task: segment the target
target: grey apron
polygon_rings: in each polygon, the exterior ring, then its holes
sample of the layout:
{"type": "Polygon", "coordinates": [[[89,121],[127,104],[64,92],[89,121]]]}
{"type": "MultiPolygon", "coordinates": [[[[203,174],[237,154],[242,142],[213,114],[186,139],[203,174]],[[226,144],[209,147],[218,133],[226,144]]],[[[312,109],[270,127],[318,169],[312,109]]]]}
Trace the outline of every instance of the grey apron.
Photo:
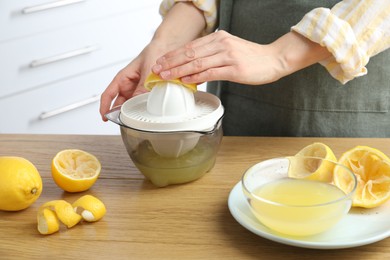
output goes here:
{"type": "MultiPolygon", "coordinates": [[[[316,64],[270,84],[258,86],[250,86],[229,82],[211,82],[208,86],[208,91],[218,95],[224,105],[226,112],[223,121],[223,127],[225,135],[255,136],[292,136],[345,137],[390,137],[390,115],[389,111],[390,85],[390,49],[371,58],[367,67],[368,74],[353,80],[344,85],[333,79],[323,66],[316,64]]],[[[339,0],[235,0],[220,0],[219,28],[244,39],[264,44],[270,43],[289,31],[292,26],[298,23],[307,12],[318,7],[325,7],[332,8],[339,0]]]]}

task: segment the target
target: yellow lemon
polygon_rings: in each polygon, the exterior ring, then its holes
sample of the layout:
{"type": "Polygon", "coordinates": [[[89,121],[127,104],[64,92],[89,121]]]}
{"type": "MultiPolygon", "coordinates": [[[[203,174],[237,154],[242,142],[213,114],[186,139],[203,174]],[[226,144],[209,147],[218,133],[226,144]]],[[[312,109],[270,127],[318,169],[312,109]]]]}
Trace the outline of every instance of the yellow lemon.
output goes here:
{"type": "Polygon", "coordinates": [[[20,157],[12,157],[4,156],[0,158],[0,210],[12,211],[16,211],[24,209],[28,207],[38,199],[42,191],[42,179],[36,167],[28,160],[20,157]]]}
{"type": "Polygon", "coordinates": [[[101,165],[99,160],[93,155],[87,152],[81,150],[73,149],[60,151],[53,159],[52,162],[52,176],[56,184],[61,188],[66,191],[71,192],[79,192],[87,190],[95,183],[100,173],[101,169],[101,165]]]}
{"type": "Polygon", "coordinates": [[[73,227],[74,226],[78,223],[79,223],[82,218],[80,215],[75,212],[72,205],[64,200],[54,200],[46,203],[42,205],[40,209],[49,209],[56,213],[56,215],[61,222],[69,228],[73,227]]]}
{"type": "Polygon", "coordinates": [[[72,205],[73,206],[75,211],[78,212],[80,211],[83,218],[85,220],[89,222],[94,222],[99,220],[106,214],[106,210],[105,206],[102,201],[101,201],[95,197],[90,195],[85,195],[74,202],[72,205]]]}
{"type": "Polygon", "coordinates": [[[331,162],[336,162],[337,159],[334,153],[329,146],[323,143],[316,142],[305,147],[300,150],[295,156],[300,157],[304,156],[320,158],[326,160],[319,160],[308,158],[304,158],[301,160],[296,160],[294,164],[290,166],[289,176],[295,177],[326,182],[330,182],[333,178],[333,174],[334,164],[331,162]]]}
{"type": "MultiPolygon", "coordinates": [[[[151,90],[156,84],[157,83],[167,81],[162,79],[159,76],[153,73],[152,73],[150,74],[149,74],[145,81],[144,86],[146,89],[151,90]]],[[[194,92],[198,91],[197,90],[197,84],[192,84],[184,83],[179,79],[171,79],[173,80],[168,80],[168,82],[176,83],[177,84],[182,85],[188,88],[194,92]]]]}
{"type": "Polygon", "coordinates": [[[38,211],[37,222],[38,220],[38,229],[39,233],[46,235],[55,233],[55,232],[59,231],[60,225],[57,217],[55,213],[51,210],[46,208],[43,208],[38,211]]]}
{"type": "MultiPolygon", "coordinates": [[[[374,148],[366,146],[358,146],[349,150],[342,155],[339,160],[339,163],[344,165],[350,169],[355,175],[358,182],[356,192],[353,198],[353,206],[356,207],[372,208],[381,205],[390,199],[390,159],[382,152],[374,148]]],[[[342,190],[348,190],[351,185],[352,180],[345,178],[341,178],[337,173],[337,169],[335,169],[334,176],[334,183],[342,190]]]]}

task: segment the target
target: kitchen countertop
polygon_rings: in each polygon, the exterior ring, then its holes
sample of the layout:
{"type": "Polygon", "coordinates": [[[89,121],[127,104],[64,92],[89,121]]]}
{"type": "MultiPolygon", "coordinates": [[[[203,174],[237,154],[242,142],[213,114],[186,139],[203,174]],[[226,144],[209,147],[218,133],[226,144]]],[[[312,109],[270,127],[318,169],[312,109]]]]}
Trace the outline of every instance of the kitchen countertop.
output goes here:
{"type": "Polygon", "coordinates": [[[266,158],[292,155],[305,146],[315,142],[322,142],[330,146],[337,156],[357,145],[367,145],[379,149],[390,156],[390,139],[344,138],[277,138],[255,137],[224,137],[220,149],[215,167],[202,178],[191,183],[160,188],[156,188],[141,175],[130,160],[119,136],[67,135],[32,135],[0,134],[0,156],[22,156],[34,163],[43,178],[43,191],[39,199],[28,209],[17,212],[8,212],[0,211],[0,259],[47,259],[51,258],[110,259],[266,259],[274,257],[280,259],[385,259],[390,257],[390,239],[385,239],[369,245],[345,249],[331,250],[306,249],[277,243],[263,238],[252,233],[243,227],[232,217],[227,204],[229,193],[248,167],[266,158]],[[37,230],[36,215],[38,207],[49,200],[62,199],[72,202],[84,194],[91,194],[102,200],[107,208],[107,215],[97,223],[82,223],[70,229],[63,228],[57,233],[46,236],[40,235],[37,230]],[[58,188],[51,177],[50,168],[52,159],[58,151],[72,148],[85,150],[97,156],[102,164],[102,171],[98,180],[90,190],[80,193],[67,193],[58,188]]]}

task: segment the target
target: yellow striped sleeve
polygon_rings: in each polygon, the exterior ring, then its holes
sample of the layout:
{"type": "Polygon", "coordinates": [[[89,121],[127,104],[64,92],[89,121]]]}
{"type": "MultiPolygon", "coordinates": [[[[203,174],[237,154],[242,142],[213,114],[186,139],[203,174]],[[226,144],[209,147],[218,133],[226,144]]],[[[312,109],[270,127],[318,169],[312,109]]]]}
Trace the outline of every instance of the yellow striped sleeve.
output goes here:
{"type": "Polygon", "coordinates": [[[161,16],[165,16],[173,5],[177,2],[192,2],[198,9],[202,10],[206,21],[206,27],[203,33],[204,35],[212,32],[216,29],[217,21],[217,10],[219,2],[219,0],[163,0],[160,5],[160,9],[159,9],[161,16]]]}
{"type": "Polygon", "coordinates": [[[344,84],[357,77],[367,74],[366,66],[371,57],[389,48],[390,46],[390,1],[378,0],[345,0],[340,2],[331,9],[323,8],[317,8],[307,13],[299,23],[291,28],[292,30],[325,47],[333,54],[332,57],[320,62],[328,71],[332,76],[344,84]]]}

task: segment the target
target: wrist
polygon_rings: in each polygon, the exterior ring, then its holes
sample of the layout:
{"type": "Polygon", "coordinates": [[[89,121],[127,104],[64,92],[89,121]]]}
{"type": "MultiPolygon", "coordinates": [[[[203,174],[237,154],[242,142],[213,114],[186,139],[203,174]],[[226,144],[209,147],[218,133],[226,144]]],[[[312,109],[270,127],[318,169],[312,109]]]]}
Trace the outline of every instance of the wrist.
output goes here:
{"type": "Polygon", "coordinates": [[[324,47],[295,32],[289,32],[281,37],[271,44],[276,54],[279,61],[280,67],[280,73],[283,74],[282,76],[288,75],[318,62],[327,58],[332,54],[324,47]]]}
{"type": "Polygon", "coordinates": [[[199,37],[201,33],[206,26],[206,22],[202,12],[190,2],[177,2],[171,9],[168,14],[164,17],[163,21],[157,29],[153,37],[152,41],[169,44],[170,45],[176,43],[180,46],[199,37]]]}

